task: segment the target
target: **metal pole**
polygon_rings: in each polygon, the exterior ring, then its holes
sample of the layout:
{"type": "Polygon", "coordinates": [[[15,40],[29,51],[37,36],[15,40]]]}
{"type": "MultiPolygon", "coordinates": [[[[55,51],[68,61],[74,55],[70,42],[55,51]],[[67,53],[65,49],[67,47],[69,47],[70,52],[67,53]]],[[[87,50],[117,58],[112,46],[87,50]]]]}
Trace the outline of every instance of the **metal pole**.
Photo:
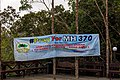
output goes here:
{"type": "MultiPolygon", "coordinates": [[[[75,57],[75,72],[76,80],[78,80],[79,76],[79,68],[78,61],[78,57],[75,57]]],[[[76,34],[78,34],[78,0],[76,0],[76,34]]]]}

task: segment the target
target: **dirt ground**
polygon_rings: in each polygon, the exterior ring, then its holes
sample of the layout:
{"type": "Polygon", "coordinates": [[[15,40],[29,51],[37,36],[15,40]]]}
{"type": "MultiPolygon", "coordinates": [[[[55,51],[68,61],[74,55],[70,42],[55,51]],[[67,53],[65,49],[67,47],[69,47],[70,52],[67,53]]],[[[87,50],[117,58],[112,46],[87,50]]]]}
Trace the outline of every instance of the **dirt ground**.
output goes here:
{"type": "MultiPolygon", "coordinates": [[[[29,75],[31,76],[19,77],[13,78],[15,77],[13,77],[5,79],[3,80],[53,80],[53,75],[29,75]]],[[[83,76],[79,76],[79,79],[77,80],[111,80],[107,78],[101,77],[93,77],[83,76]]],[[[75,77],[76,76],[64,75],[56,75],[56,80],[76,80],[75,77]]],[[[112,80],[120,80],[120,79],[110,79],[112,80]]]]}

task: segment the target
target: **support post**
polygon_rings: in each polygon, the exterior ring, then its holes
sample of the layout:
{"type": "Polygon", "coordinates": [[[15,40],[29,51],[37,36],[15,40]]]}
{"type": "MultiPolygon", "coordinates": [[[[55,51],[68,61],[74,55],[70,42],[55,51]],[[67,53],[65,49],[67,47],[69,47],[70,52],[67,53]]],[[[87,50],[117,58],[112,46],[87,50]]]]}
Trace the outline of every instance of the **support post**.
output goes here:
{"type": "Polygon", "coordinates": [[[78,80],[79,76],[79,66],[78,61],[78,57],[75,57],[75,72],[76,80],[78,80]]]}
{"type": "Polygon", "coordinates": [[[53,58],[53,80],[56,80],[56,60],[57,59],[53,58]]]}

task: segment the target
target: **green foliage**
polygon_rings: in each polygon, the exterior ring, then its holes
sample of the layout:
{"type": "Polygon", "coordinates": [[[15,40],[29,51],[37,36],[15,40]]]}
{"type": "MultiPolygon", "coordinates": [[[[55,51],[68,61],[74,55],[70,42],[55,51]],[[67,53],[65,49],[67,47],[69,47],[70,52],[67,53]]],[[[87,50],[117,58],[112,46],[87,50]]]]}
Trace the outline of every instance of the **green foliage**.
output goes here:
{"type": "MultiPolygon", "coordinates": [[[[95,0],[81,0],[83,1],[79,1],[79,33],[96,33],[100,34],[101,48],[101,53],[105,55],[104,52],[105,54],[105,41],[104,41],[106,36],[105,35],[105,28],[103,19],[94,1],[95,0]],[[103,39],[102,37],[103,35],[103,39]]],[[[116,46],[119,47],[120,40],[119,35],[120,37],[120,26],[119,28],[120,22],[119,24],[120,20],[120,9],[119,11],[120,7],[120,2],[119,0],[115,0],[113,1],[109,1],[109,23],[110,37],[112,45],[112,46],[116,46]]],[[[106,11],[105,5],[105,1],[101,0],[97,0],[97,2],[103,14],[105,14],[105,9],[106,11]]],[[[75,15],[75,2],[74,0],[69,0],[69,4],[71,8],[72,6],[72,10],[74,13],[73,15],[75,15]]]]}
{"type": "Polygon", "coordinates": [[[16,10],[9,6],[8,5],[7,9],[4,9],[4,11],[0,13],[1,18],[0,19],[2,28],[1,26],[1,40],[2,38],[1,47],[1,52],[2,60],[6,61],[11,60],[13,60],[13,43],[14,33],[13,35],[11,31],[10,30],[10,29],[13,25],[16,20],[20,18],[18,14],[17,15],[16,10]]]}
{"type": "Polygon", "coordinates": [[[73,13],[68,10],[66,11],[62,5],[58,5],[60,6],[56,6],[54,10],[55,18],[55,33],[60,33],[58,34],[63,33],[61,34],[66,33],[75,33],[75,30],[73,26],[75,25],[73,23],[75,18],[73,14],[73,13]]]}
{"type": "Polygon", "coordinates": [[[46,11],[42,11],[40,12],[27,14],[22,17],[22,18],[18,20],[14,23],[13,27],[11,27],[11,31],[15,34],[17,32],[19,37],[28,36],[37,36],[50,34],[50,31],[51,21],[49,13],[46,12],[46,11]]]}
{"type": "Polygon", "coordinates": [[[111,43],[112,41],[112,46],[116,46],[119,47],[120,45],[120,25],[119,27],[120,23],[120,1],[119,0],[115,0],[113,1],[109,1],[109,8],[110,6],[109,11],[109,23],[110,31],[111,43]]]}
{"type": "Polygon", "coordinates": [[[0,13],[1,19],[0,18],[2,26],[7,27],[5,28],[10,28],[13,24],[15,20],[19,18],[19,16],[16,12],[16,10],[9,6],[8,5],[7,9],[4,9],[4,11],[0,13]]]}
{"type": "Polygon", "coordinates": [[[28,10],[32,8],[32,5],[27,2],[30,0],[21,0],[20,3],[21,3],[21,7],[19,7],[19,10],[28,10]]]}
{"type": "Polygon", "coordinates": [[[5,29],[7,28],[2,27],[1,38],[2,39],[1,44],[1,52],[2,60],[5,61],[14,60],[13,55],[13,39],[11,35],[9,34],[12,33],[7,30],[5,29]]]}

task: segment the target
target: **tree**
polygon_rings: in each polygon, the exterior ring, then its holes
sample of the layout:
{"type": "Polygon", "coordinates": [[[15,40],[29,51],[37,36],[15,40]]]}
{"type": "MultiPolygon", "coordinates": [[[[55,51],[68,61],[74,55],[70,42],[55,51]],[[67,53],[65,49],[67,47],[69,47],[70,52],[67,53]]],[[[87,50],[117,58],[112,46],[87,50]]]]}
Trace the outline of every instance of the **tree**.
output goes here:
{"type": "Polygon", "coordinates": [[[14,34],[10,31],[10,29],[15,21],[19,18],[20,18],[18,14],[16,13],[15,9],[11,8],[13,7],[8,6],[6,10],[5,8],[4,11],[0,13],[1,19],[1,40],[2,38],[1,45],[1,51],[2,55],[1,53],[2,60],[13,60],[13,38],[14,34]]]}
{"type": "MultiPolygon", "coordinates": [[[[57,26],[56,23],[57,22],[57,24],[61,24],[64,25],[66,29],[68,29],[70,33],[71,31],[70,28],[69,28],[70,26],[68,26],[68,24],[65,22],[65,20],[63,19],[63,17],[59,16],[59,14],[56,13],[60,13],[61,16],[61,12],[64,12],[65,10],[61,4],[60,6],[56,6],[55,8],[57,9],[54,9],[54,0],[52,0],[52,3],[51,3],[52,4],[51,6],[53,7],[51,9],[47,5],[45,1],[45,0],[27,0],[27,4],[31,5],[31,3],[34,3],[37,2],[37,3],[41,3],[44,4],[49,14],[51,15],[51,19],[52,19],[51,32],[53,32],[54,33],[54,31],[58,33],[58,31],[56,31],[56,29],[53,28],[56,28],[54,26],[57,26]],[[61,9],[61,11],[59,11],[61,9]],[[56,16],[56,14],[58,15],[56,16]],[[58,10],[57,10],[58,9],[58,10]],[[62,10],[63,10],[63,11],[62,10]]],[[[27,7],[21,10],[26,10],[30,8],[27,7]]],[[[26,6],[23,3],[21,3],[22,6],[26,6]]],[[[24,0],[21,0],[21,1],[24,1],[24,0]]],[[[61,27],[61,28],[64,28],[64,27],[61,27]]],[[[63,33],[63,31],[61,31],[63,33]]]]}
{"type": "MultiPolygon", "coordinates": [[[[79,19],[78,21],[80,22],[78,22],[80,26],[79,25],[79,30],[80,32],[78,33],[99,33],[101,38],[101,44],[104,44],[103,46],[101,46],[102,53],[103,53],[105,52],[105,48],[104,50],[103,48],[105,44],[105,33],[104,35],[105,31],[105,28],[103,18],[98,8],[99,7],[101,11],[103,14],[104,17],[105,15],[104,16],[105,12],[105,1],[102,0],[95,2],[97,0],[88,0],[86,1],[81,1],[77,2],[79,3],[79,19]],[[98,5],[98,6],[97,8],[96,2],[98,5]]],[[[109,6],[109,16],[108,16],[110,28],[109,27],[110,31],[110,35],[112,44],[112,45],[115,44],[119,44],[115,42],[118,42],[120,41],[117,41],[118,39],[119,33],[120,31],[120,27],[117,27],[119,23],[119,18],[118,20],[120,13],[119,15],[120,11],[119,13],[120,6],[119,8],[120,5],[119,2],[120,4],[119,0],[113,0],[115,1],[110,1],[108,2],[109,6]],[[112,36],[115,35],[116,35],[116,39],[117,38],[115,41],[115,38],[112,36]],[[112,40],[112,38],[113,40],[114,38],[114,43],[112,40]],[[115,26],[110,26],[113,25],[115,26]]],[[[72,10],[74,14],[72,15],[75,15],[75,1],[73,0],[69,0],[69,4],[72,9],[72,10]]]]}
{"type": "Polygon", "coordinates": [[[29,0],[21,0],[20,3],[22,4],[20,8],[19,6],[19,10],[29,10],[33,7],[31,6],[33,5],[29,4],[29,0]]]}
{"type": "MultiPolygon", "coordinates": [[[[102,0],[98,1],[94,0],[89,0],[85,1],[79,1],[79,10],[81,14],[82,12],[82,16],[81,17],[84,15],[86,18],[83,19],[84,18],[80,18],[83,20],[82,21],[86,23],[80,25],[83,26],[86,25],[87,23],[87,27],[85,26],[85,28],[87,28],[83,30],[82,27],[79,28],[82,29],[81,31],[83,31],[86,30],[88,32],[90,29],[90,31],[93,30],[92,33],[96,33],[100,33],[102,38],[101,41],[102,55],[107,57],[106,60],[107,74],[106,74],[108,77],[108,68],[109,70],[108,66],[109,67],[108,63],[109,63],[109,48],[110,48],[111,54],[112,55],[112,49],[111,46],[112,48],[113,44],[116,45],[114,44],[118,45],[117,41],[118,42],[120,42],[119,37],[118,37],[120,33],[120,28],[118,28],[116,24],[120,24],[116,21],[120,21],[117,18],[119,17],[115,15],[115,12],[119,12],[116,14],[119,15],[120,4],[119,4],[120,2],[117,0],[107,2],[109,1],[107,0],[106,1],[102,0]],[[95,32],[95,29],[94,28],[89,29],[87,29],[90,25],[92,27],[93,24],[93,27],[95,26],[98,31],[95,32]],[[106,55],[104,54],[105,50],[105,44],[106,46],[106,55]],[[116,39],[112,36],[115,35],[116,35],[116,39]],[[109,36],[109,30],[111,31],[109,36]],[[106,44],[105,41],[105,37],[106,39],[106,44]],[[109,4],[109,8],[108,10],[108,6],[109,4]],[[91,22],[94,24],[89,23],[91,22]],[[112,42],[113,42],[112,45],[111,42],[112,42]],[[117,33],[112,33],[115,32],[117,33]],[[107,34],[104,34],[105,33],[107,34]],[[114,42],[113,41],[114,39],[114,42]]],[[[75,11],[75,4],[74,0],[69,0],[69,4],[72,8],[73,11],[75,11]]],[[[113,56],[110,57],[111,59],[110,59],[112,62],[112,57],[113,56]]]]}
{"type": "Polygon", "coordinates": [[[37,36],[50,34],[50,27],[51,23],[50,16],[47,12],[43,10],[43,11],[35,13],[32,13],[24,15],[21,19],[17,20],[15,24],[14,22],[14,24],[11,28],[11,30],[14,34],[15,33],[17,32],[19,36],[23,36],[21,37],[26,36],[37,36]]]}
{"type": "Polygon", "coordinates": [[[0,13],[1,19],[1,21],[2,27],[8,28],[6,29],[10,30],[9,29],[18,18],[19,18],[21,17],[17,14],[15,9],[14,9],[10,6],[8,6],[6,10],[5,8],[4,11],[0,13]]]}

